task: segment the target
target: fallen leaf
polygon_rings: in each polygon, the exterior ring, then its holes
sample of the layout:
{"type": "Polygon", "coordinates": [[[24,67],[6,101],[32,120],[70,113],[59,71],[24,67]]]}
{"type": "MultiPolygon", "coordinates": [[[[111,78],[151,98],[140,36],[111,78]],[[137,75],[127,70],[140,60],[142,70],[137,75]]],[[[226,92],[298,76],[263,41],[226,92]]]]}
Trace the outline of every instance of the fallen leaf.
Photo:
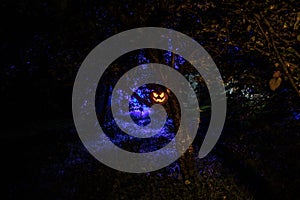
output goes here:
{"type": "Polygon", "coordinates": [[[187,180],[185,182],[186,186],[187,185],[191,184],[191,181],[187,180]]]}
{"type": "Polygon", "coordinates": [[[248,25],[247,30],[248,32],[252,29],[251,25],[248,25]]]}
{"type": "Polygon", "coordinates": [[[274,91],[279,87],[282,81],[282,79],[280,77],[276,78],[272,77],[274,78],[271,78],[270,82],[269,80],[269,85],[271,90],[274,91]]]}

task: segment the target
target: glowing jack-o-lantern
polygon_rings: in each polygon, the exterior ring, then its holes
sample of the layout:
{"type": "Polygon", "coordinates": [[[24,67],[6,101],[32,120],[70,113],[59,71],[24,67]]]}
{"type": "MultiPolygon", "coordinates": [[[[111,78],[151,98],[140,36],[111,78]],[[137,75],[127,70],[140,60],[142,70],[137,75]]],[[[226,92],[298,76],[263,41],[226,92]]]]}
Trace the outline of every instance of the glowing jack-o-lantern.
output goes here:
{"type": "Polygon", "coordinates": [[[162,91],[152,91],[150,94],[150,96],[152,103],[161,104],[163,104],[167,102],[168,98],[168,94],[166,92],[162,91]]]}

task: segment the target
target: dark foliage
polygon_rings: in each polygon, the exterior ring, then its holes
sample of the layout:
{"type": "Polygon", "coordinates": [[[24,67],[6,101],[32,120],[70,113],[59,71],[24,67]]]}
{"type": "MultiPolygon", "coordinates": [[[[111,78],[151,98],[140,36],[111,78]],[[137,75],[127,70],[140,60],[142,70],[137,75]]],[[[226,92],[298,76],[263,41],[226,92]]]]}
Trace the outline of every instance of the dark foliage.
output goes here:
{"type": "MultiPolygon", "coordinates": [[[[1,6],[0,53],[1,57],[0,80],[2,125],[1,140],[4,156],[5,191],[4,196],[10,199],[28,198],[49,199],[242,199],[299,199],[299,171],[300,87],[300,33],[300,6],[298,1],[248,1],[230,0],[226,1],[152,0],[144,1],[122,0],[104,1],[62,0],[45,1],[21,0],[17,1],[3,0],[1,6]],[[71,102],[72,87],[77,71],[86,55],[97,45],[105,39],[124,30],[145,26],[154,26],[174,29],[190,36],[200,43],[213,58],[221,73],[226,87],[228,102],[228,109],[226,122],[221,138],[213,151],[205,159],[197,160],[194,154],[198,148],[209,122],[210,110],[210,102],[203,79],[187,66],[178,69],[193,85],[199,96],[202,111],[200,132],[191,148],[180,160],[161,170],[145,174],[129,174],[113,170],[96,161],[84,148],[77,135],[72,121],[71,102]]],[[[165,58],[163,52],[149,51],[144,57],[153,61],[174,65],[181,59],[174,55],[174,62],[165,58]]],[[[136,66],[134,54],[129,60],[120,62],[136,66]]],[[[115,67],[113,78],[117,79],[122,68],[115,67]]],[[[108,99],[107,91],[102,94],[108,99]]],[[[107,82],[107,87],[113,83],[107,82]]]]}

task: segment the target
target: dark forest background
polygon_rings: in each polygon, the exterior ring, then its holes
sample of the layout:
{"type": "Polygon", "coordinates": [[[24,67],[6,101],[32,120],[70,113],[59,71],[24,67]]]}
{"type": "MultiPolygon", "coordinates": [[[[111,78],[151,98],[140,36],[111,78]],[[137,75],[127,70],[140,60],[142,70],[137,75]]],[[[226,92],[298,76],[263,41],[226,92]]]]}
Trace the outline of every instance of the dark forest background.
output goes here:
{"type": "MultiPolygon", "coordinates": [[[[0,190],[0,199],[17,199],[21,198],[44,199],[299,199],[299,185],[300,81],[300,9],[298,1],[242,1],[237,0],[213,1],[152,0],[144,1],[123,0],[123,1],[54,0],[44,1],[22,0],[16,1],[2,0],[0,15],[0,56],[1,128],[0,139],[1,145],[4,187],[0,190]],[[73,83],[80,65],[89,52],[102,41],[122,31],[143,26],[152,26],[170,28],[186,34],[200,43],[213,58],[221,73],[226,87],[228,106],[226,123],[220,139],[213,151],[205,158],[201,160],[195,159],[193,149],[176,162],[161,170],[145,174],[129,174],[113,170],[94,159],[83,146],[77,134],[73,123],[71,107],[73,83]]],[[[192,73],[187,77],[198,89],[205,85],[200,77],[192,73]]],[[[209,116],[209,105],[203,105],[203,116],[209,116]]],[[[159,55],[154,53],[152,59],[157,59],[159,55]]]]}

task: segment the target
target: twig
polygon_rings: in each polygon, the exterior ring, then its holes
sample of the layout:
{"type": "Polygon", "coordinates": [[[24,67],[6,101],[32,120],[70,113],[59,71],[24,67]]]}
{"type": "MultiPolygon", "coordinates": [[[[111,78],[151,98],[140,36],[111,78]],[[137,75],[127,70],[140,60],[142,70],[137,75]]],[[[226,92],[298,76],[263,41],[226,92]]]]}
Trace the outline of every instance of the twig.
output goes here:
{"type": "Polygon", "coordinates": [[[269,53],[258,48],[254,46],[253,48],[255,48],[253,49],[261,53],[267,55],[265,56],[270,56],[270,53],[269,53]]]}
{"type": "Polygon", "coordinates": [[[279,39],[288,45],[289,45],[293,42],[283,39],[283,38],[279,36],[280,35],[274,32],[273,34],[279,39]]]}
{"type": "Polygon", "coordinates": [[[173,53],[170,54],[172,55],[171,62],[171,67],[174,68],[175,68],[175,54],[173,53]]]}
{"type": "Polygon", "coordinates": [[[266,34],[262,27],[260,23],[261,18],[258,14],[254,14],[255,17],[254,18],[258,26],[261,31],[261,32],[265,37],[267,41],[269,50],[270,50],[271,47],[270,46],[271,43],[270,42],[269,36],[266,34]]]}

